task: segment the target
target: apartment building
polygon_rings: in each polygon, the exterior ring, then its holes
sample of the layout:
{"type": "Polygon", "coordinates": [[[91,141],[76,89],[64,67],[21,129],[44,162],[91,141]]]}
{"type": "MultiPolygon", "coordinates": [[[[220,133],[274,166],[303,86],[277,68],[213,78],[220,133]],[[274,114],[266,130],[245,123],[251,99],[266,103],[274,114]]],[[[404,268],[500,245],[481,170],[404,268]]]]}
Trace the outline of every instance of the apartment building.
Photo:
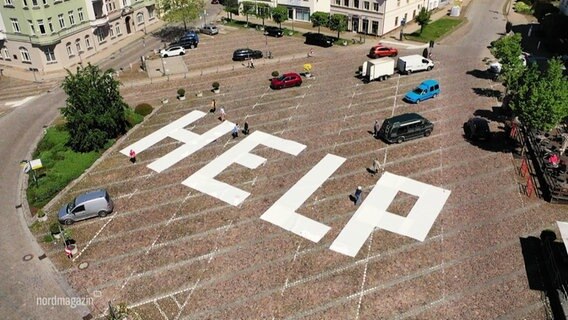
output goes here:
{"type": "Polygon", "coordinates": [[[9,67],[46,73],[70,67],[78,63],[118,41],[138,31],[145,31],[146,25],[158,21],[155,6],[155,0],[0,0],[0,39],[0,67],[9,67]]]}

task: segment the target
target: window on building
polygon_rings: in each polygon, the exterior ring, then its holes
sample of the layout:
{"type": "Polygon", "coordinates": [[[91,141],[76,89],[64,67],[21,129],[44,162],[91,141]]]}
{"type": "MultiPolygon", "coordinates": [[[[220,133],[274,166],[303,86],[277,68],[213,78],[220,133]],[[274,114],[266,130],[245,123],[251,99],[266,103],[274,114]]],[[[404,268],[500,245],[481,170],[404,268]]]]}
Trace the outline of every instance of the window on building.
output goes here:
{"type": "Polygon", "coordinates": [[[305,21],[309,21],[310,17],[310,12],[309,8],[297,8],[296,11],[296,19],[298,20],[305,21]]]}
{"type": "Polygon", "coordinates": [[[130,5],[130,1],[128,0],[122,0],[122,3],[123,7],[126,7],[130,5]]]}
{"type": "Polygon", "coordinates": [[[45,6],[46,5],[48,4],[47,0],[42,0],[42,2],[45,6]]]}
{"type": "Polygon", "coordinates": [[[120,36],[122,35],[120,25],[118,24],[116,24],[115,29],[117,35],[120,36]]]}
{"type": "Polygon", "coordinates": [[[82,52],[81,42],[80,39],[76,39],[75,43],[76,49],[76,50],[78,53],[82,52]]]}
{"type": "Polygon", "coordinates": [[[400,2],[402,1],[398,0],[397,1],[397,6],[399,7],[400,6],[400,2]]]}
{"type": "Polygon", "coordinates": [[[83,8],[78,8],[78,18],[80,22],[83,22],[84,21],[84,17],[83,8]]]}
{"type": "Polygon", "coordinates": [[[414,19],[416,15],[416,10],[413,10],[413,13],[412,18],[414,19]]]}
{"type": "Polygon", "coordinates": [[[378,12],[379,10],[379,4],[375,2],[374,4],[373,2],[373,10],[378,12]]]}
{"type": "Polygon", "coordinates": [[[53,48],[47,47],[42,49],[46,57],[47,62],[55,62],[56,60],[54,53],[53,48]]]}
{"type": "Polygon", "coordinates": [[[96,29],[95,32],[95,34],[99,43],[103,42],[105,40],[105,36],[103,31],[100,29],[96,29]]]}
{"type": "Polygon", "coordinates": [[[365,1],[364,4],[364,8],[365,10],[369,10],[370,8],[370,3],[367,1],[365,1]]]}
{"type": "Polygon", "coordinates": [[[44,23],[42,19],[38,20],[37,21],[37,22],[40,34],[46,34],[46,31],[44,23]]]}
{"type": "Polygon", "coordinates": [[[87,50],[91,49],[92,47],[90,39],[91,38],[87,35],[86,37],[85,35],[85,44],[87,48],[87,50]]]}
{"type": "Polygon", "coordinates": [[[23,6],[26,7],[28,6],[27,0],[23,0],[23,6]]]}
{"type": "Polygon", "coordinates": [[[398,17],[395,17],[395,20],[394,25],[397,26],[398,26],[398,17]]]}
{"type": "Polygon", "coordinates": [[[30,35],[35,35],[35,28],[34,24],[32,20],[28,20],[28,24],[30,29],[30,35]]]}
{"type": "Polygon", "coordinates": [[[109,13],[115,10],[116,9],[115,4],[113,0],[105,0],[105,6],[107,10],[108,14],[109,13]]]}
{"type": "Polygon", "coordinates": [[[335,4],[339,6],[341,5],[341,0],[335,0],[335,4]]]}
{"type": "Polygon", "coordinates": [[[113,28],[109,28],[109,35],[112,39],[115,35],[114,32],[114,29],[113,28]]]}
{"type": "Polygon", "coordinates": [[[75,25],[75,20],[74,16],[73,11],[69,11],[68,13],[69,21],[71,26],[75,25]]]}
{"type": "Polygon", "coordinates": [[[137,14],[136,17],[137,23],[139,24],[144,22],[144,17],[143,12],[142,14],[141,12],[137,14]]]}
{"type": "Polygon", "coordinates": [[[26,48],[22,47],[19,48],[22,62],[31,62],[31,57],[28,50],[26,48]]]}
{"type": "Polygon", "coordinates": [[[34,7],[38,6],[38,1],[36,0],[32,0],[32,4],[34,7]]]}
{"type": "Polygon", "coordinates": [[[18,20],[15,18],[10,18],[12,26],[13,31],[16,33],[20,33],[21,31],[18,20]]]}
{"type": "Polygon", "coordinates": [[[378,21],[372,21],[372,28],[371,33],[373,34],[378,35],[378,21]]]}
{"type": "Polygon", "coordinates": [[[66,45],[66,50],[69,57],[70,57],[74,56],[73,52],[72,45],[69,41],[66,45]]]}
{"type": "Polygon", "coordinates": [[[349,7],[349,0],[344,0],[344,5],[347,7],[349,7]]]}
{"type": "Polygon", "coordinates": [[[149,19],[150,19],[154,18],[154,14],[155,14],[153,5],[152,7],[148,7],[148,13],[149,19]]]}
{"type": "Polygon", "coordinates": [[[60,25],[60,28],[63,29],[65,28],[65,21],[64,16],[63,14],[59,14],[58,16],[58,20],[60,25]]]}
{"type": "Polygon", "coordinates": [[[55,32],[54,31],[54,30],[52,22],[52,18],[50,16],[48,19],[48,26],[51,33],[55,32]]]}
{"type": "Polygon", "coordinates": [[[5,5],[9,6],[13,6],[13,1],[11,0],[5,0],[5,5]]]}
{"type": "Polygon", "coordinates": [[[359,0],[354,0],[354,5],[353,3],[354,8],[359,8],[359,0]]]}

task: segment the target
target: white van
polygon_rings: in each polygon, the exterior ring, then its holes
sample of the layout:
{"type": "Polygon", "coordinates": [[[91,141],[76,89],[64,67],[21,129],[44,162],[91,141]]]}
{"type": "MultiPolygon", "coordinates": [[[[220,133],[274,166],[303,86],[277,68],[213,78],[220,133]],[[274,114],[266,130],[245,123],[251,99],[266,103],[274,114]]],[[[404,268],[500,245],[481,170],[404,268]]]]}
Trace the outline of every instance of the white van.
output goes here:
{"type": "Polygon", "coordinates": [[[434,66],[433,61],[424,57],[420,55],[412,55],[408,56],[398,57],[397,68],[400,73],[407,74],[418,71],[431,70],[434,66]]]}

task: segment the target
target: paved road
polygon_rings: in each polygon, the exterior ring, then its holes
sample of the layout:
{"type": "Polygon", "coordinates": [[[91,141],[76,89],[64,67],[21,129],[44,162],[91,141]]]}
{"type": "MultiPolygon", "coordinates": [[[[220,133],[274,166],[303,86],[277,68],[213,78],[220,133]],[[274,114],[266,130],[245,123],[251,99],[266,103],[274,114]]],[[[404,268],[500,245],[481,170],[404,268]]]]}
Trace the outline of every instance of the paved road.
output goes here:
{"type": "MultiPolygon", "coordinates": [[[[39,260],[38,258],[43,252],[29,231],[24,218],[24,210],[15,207],[21,202],[20,182],[22,172],[19,163],[23,159],[28,159],[43,130],[43,126],[50,124],[59,114],[58,108],[62,106],[66,98],[65,93],[59,88],[31,102],[21,106],[0,119],[0,161],[3,165],[0,174],[0,211],[2,222],[0,229],[0,319],[79,319],[90,312],[86,307],[42,305],[37,304],[52,304],[45,298],[54,297],[72,297],[76,295],[56,272],[49,259],[39,260]],[[24,262],[23,257],[28,254],[34,254],[33,260],[24,262]]],[[[97,64],[105,69],[110,68],[118,69],[138,61],[138,57],[150,48],[159,47],[161,40],[148,36],[146,42],[138,41],[129,45],[97,64]]],[[[215,17],[220,11],[220,6],[208,6],[208,16],[215,17]]]]}

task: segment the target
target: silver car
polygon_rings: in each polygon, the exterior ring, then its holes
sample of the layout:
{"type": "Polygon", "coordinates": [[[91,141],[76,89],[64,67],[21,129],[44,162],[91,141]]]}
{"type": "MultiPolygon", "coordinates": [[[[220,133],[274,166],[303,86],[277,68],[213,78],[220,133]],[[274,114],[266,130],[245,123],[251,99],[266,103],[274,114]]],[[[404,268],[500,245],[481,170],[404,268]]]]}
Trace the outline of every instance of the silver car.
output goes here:
{"type": "Polygon", "coordinates": [[[206,34],[211,35],[215,35],[219,33],[219,32],[218,28],[214,25],[210,24],[207,24],[200,28],[200,32],[206,34]]]}

